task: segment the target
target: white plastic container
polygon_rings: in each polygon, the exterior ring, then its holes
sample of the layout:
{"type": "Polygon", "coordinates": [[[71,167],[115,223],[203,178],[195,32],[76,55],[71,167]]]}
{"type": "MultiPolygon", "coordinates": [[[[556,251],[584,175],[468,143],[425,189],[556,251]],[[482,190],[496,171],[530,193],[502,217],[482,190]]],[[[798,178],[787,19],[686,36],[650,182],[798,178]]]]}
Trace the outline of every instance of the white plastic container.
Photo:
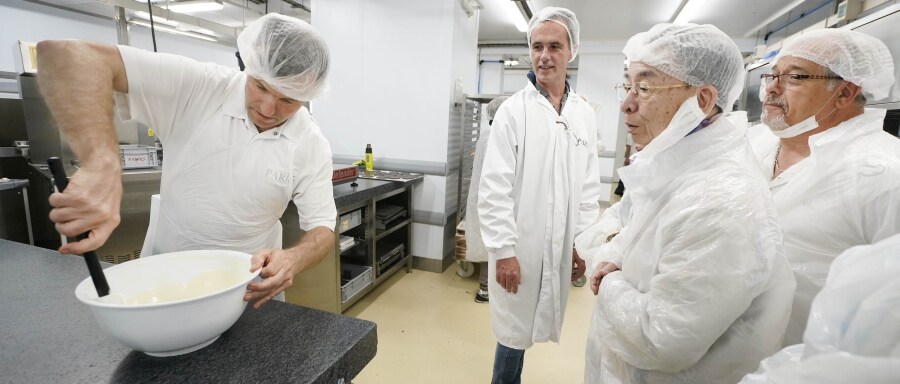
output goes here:
{"type": "Polygon", "coordinates": [[[339,232],[342,233],[350,229],[354,228],[362,223],[362,209],[357,209],[357,210],[344,214],[340,216],[339,225],[339,232]]]}

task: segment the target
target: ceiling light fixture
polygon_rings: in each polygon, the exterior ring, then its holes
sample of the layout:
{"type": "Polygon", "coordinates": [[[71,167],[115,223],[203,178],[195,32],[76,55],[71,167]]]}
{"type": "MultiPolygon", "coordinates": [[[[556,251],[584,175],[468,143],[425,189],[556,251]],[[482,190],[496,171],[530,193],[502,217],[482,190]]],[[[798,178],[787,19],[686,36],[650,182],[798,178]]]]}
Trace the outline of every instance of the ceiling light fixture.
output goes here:
{"type": "Polygon", "coordinates": [[[528,13],[531,13],[530,5],[527,1],[511,0],[499,0],[504,12],[507,16],[507,19],[513,23],[520,32],[526,32],[528,28],[529,16],[526,16],[524,8],[520,10],[520,7],[524,7],[528,8],[528,13]]]}
{"type": "Polygon", "coordinates": [[[674,15],[670,20],[673,24],[682,25],[689,23],[696,17],[698,11],[704,6],[706,2],[702,0],[682,0],[674,15]]]}
{"type": "Polygon", "coordinates": [[[207,11],[214,11],[224,9],[224,4],[218,0],[186,0],[184,1],[170,1],[162,5],[165,7],[174,12],[185,13],[207,11]]]}
{"type": "MultiPolygon", "coordinates": [[[[158,25],[154,25],[153,28],[160,31],[191,37],[212,42],[218,42],[215,38],[198,33],[188,31],[184,31],[177,29],[158,25]]],[[[130,19],[132,20],[127,21],[132,24],[138,25],[150,28],[150,23],[142,20],[130,19]]]]}
{"type": "MultiPolygon", "coordinates": [[[[153,16],[153,22],[163,24],[167,26],[174,27],[179,27],[181,24],[175,21],[159,17],[160,16],[153,16]]],[[[150,17],[149,13],[141,11],[136,11],[133,15],[141,19],[149,21],[150,17]]]]}

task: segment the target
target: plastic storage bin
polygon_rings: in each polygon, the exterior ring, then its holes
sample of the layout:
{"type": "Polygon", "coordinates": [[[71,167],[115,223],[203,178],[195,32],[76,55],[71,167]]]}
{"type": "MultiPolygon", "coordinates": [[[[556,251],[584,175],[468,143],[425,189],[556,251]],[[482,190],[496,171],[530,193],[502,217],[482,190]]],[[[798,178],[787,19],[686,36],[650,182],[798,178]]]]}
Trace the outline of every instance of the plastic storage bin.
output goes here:
{"type": "Polygon", "coordinates": [[[347,264],[341,263],[341,270],[342,281],[341,290],[341,302],[345,303],[351,298],[363,289],[372,284],[373,280],[372,267],[363,266],[352,264],[347,264]],[[345,281],[345,276],[349,277],[349,281],[345,281]]]}
{"type": "Polygon", "coordinates": [[[340,216],[339,225],[339,232],[342,233],[359,225],[362,223],[362,208],[354,211],[344,214],[340,216]]]}

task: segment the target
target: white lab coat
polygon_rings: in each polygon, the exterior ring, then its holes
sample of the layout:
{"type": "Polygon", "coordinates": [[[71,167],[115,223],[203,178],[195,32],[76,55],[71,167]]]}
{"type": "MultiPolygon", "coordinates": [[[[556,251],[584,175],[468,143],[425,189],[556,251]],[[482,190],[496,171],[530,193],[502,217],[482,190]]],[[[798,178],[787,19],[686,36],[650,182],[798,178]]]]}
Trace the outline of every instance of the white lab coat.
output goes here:
{"type": "Polygon", "coordinates": [[[562,117],[568,124],[568,129],[557,123],[559,116],[546,98],[530,83],[503,103],[495,116],[486,152],[479,191],[478,211],[484,243],[489,253],[489,281],[491,320],[494,335],[502,345],[517,349],[528,349],[534,342],[559,341],[571,276],[573,243],[575,237],[597,217],[600,185],[596,149],[596,128],[594,112],[582,98],[571,91],[562,110],[562,117]],[[517,294],[508,293],[496,281],[496,260],[516,256],[522,280],[517,294]]]}
{"type": "Polygon", "coordinates": [[[594,260],[613,262],[622,269],[603,277],[591,320],[586,355],[585,383],[733,383],[755,368],[761,359],[779,349],[788,317],[795,284],[781,246],[781,233],[771,198],[746,140],[746,114],[738,111],[718,118],[714,123],[686,137],[687,132],[701,123],[703,112],[689,113],[692,98],[685,102],[665,131],[639,153],[632,164],[618,171],[627,188],[623,201],[600,221],[609,226],[608,220],[620,220],[621,231],[611,242],[601,247],[594,260]]]}
{"type": "MultiPolygon", "coordinates": [[[[846,249],[856,245],[871,244],[900,232],[900,141],[882,130],[885,109],[866,109],[864,113],[809,138],[810,156],[794,165],[769,183],[784,232],[785,252],[798,282],[791,317],[783,346],[801,343],[813,297],[820,291],[824,284],[831,262],[846,249]]],[[[780,141],[763,124],[751,128],[751,143],[765,175],[771,180],[775,153],[780,141]]]]}
{"type": "Polygon", "coordinates": [[[833,383],[900,384],[900,310],[900,257],[900,234],[872,245],[856,246],[843,253],[832,263],[825,286],[813,300],[809,322],[803,337],[804,343],[788,347],[762,362],[758,371],[745,377],[739,384],[820,384],[833,383]]]}
{"type": "Polygon", "coordinates": [[[482,131],[476,143],[475,153],[473,161],[473,168],[467,198],[467,206],[464,224],[465,228],[466,246],[466,260],[475,263],[482,263],[488,261],[488,252],[484,245],[481,233],[481,224],[477,213],[478,195],[482,170],[484,162],[484,156],[491,131],[490,126],[486,126],[482,131]]]}
{"type": "Polygon", "coordinates": [[[588,277],[601,261],[609,261],[601,259],[598,254],[599,248],[607,244],[607,240],[611,235],[620,233],[622,226],[622,215],[630,218],[631,201],[626,193],[619,202],[605,209],[596,222],[585,229],[575,242],[576,249],[580,250],[580,256],[586,261],[586,273],[588,277]]]}

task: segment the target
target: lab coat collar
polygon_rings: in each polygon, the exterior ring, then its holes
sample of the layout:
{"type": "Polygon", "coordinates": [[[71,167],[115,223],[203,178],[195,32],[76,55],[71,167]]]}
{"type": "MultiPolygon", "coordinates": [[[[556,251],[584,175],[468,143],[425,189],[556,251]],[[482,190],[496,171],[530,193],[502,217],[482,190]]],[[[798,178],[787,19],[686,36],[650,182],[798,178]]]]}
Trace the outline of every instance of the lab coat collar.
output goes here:
{"type": "Polygon", "coordinates": [[[842,122],[836,126],[809,137],[809,146],[811,151],[821,151],[826,147],[835,147],[828,145],[834,143],[840,143],[840,148],[853,141],[857,138],[864,135],[870,134],[881,129],[881,124],[876,124],[883,121],[886,115],[886,110],[878,108],[865,108],[864,113],[842,122]]]}
{"type": "MultiPolygon", "coordinates": [[[[642,195],[647,198],[652,198],[669,186],[683,174],[705,166],[719,157],[746,144],[745,138],[747,127],[746,113],[738,111],[721,116],[707,127],[689,136],[683,137],[649,157],[638,156],[632,164],[618,169],[620,177],[625,185],[636,195],[642,195]]],[[[693,128],[677,127],[667,127],[673,131],[689,131],[693,128]]]]}
{"type": "Polygon", "coordinates": [[[529,97],[533,96],[537,98],[540,105],[550,111],[555,115],[566,115],[566,112],[571,109],[567,107],[573,102],[579,102],[580,97],[576,97],[577,95],[569,89],[566,97],[567,99],[563,105],[561,111],[557,112],[548,99],[544,95],[543,96],[533,83],[527,82],[525,90],[532,93],[529,97]]]}
{"type": "Polygon", "coordinates": [[[526,88],[534,91],[546,102],[541,104],[552,110],[555,114],[562,115],[564,110],[566,109],[566,105],[570,100],[574,94],[567,79],[565,80],[564,93],[561,100],[561,107],[558,113],[550,101],[550,94],[538,84],[536,80],[536,76],[533,71],[529,71],[526,76],[528,80],[528,84],[526,84],[526,88]]]}
{"type": "MultiPolygon", "coordinates": [[[[863,114],[856,116],[820,133],[810,136],[808,140],[811,156],[801,161],[808,162],[803,169],[807,167],[813,167],[808,171],[798,169],[793,176],[798,176],[805,173],[809,177],[818,177],[834,172],[835,167],[840,167],[846,160],[845,153],[846,147],[861,137],[882,130],[886,109],[866,108],[863,114]]],[[[783,182],[791,182],[792,178],[785,177],[783,182]]],[[[773,182],[773,187],[781,184],[773,182]]]]}
{"type": "MultiPolygon", "coordinates": [[[[533,70],[530,70],[526,75],[533,86],[538,90],[540,94],[548,98],[550,93],[545,90],[537,83],[536,76],[533,70]]],[[[571,89],[570,84],[566,78],[565,80],[564,89],[564,93],[567,94],[571,89]]]]}

